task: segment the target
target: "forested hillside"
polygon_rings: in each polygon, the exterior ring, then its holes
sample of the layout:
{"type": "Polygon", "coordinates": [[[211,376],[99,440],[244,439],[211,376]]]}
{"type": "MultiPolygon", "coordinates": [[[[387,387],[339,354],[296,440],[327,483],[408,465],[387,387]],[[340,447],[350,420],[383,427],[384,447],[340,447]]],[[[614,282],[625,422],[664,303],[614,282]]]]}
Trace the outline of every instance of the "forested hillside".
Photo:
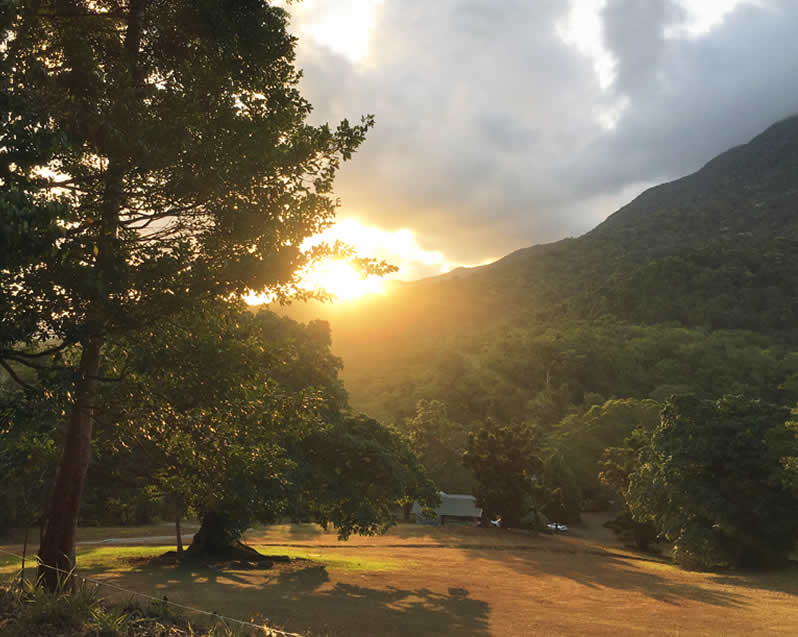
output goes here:
{"type": "MultiPolygon", "coordinates": [[[[693,175],[650,189],[584,236],[520,250],[491,265],[412,283],[394,284],[385,296],[327,306],[301,305],[287,309],[297,319],[323,318],[331,322],[334,351],[344,360],[344,379],[353,406],[405,430],[437,483],[444,489],[466,490],[469,480],[451,469],[468,447],[467,431],[484,446],[512,449],[534,437],[543,477],[543,491],[528,490],[529,507],[560,519],[576,520],[581,509],[618,497],[632,498],[628,483],[659,422],[659,413],[671,396],[689,394],[707,402],[735,394],[790,408],[798,402],[798,149],[798,116],[776,124],[747,144],[723,153],[693,175]]],[[[653,526],[631,525],[641,546],[664,527],[661,519],[653,526]]],[[[738,407],[758,415],[758,405],[738,407]]]]}
{"type": "Polygon", "coordinates": [[[392,287],[389,295],[329,306],[296,304],[286,311],[295,318],[323,318],[331,322],[335,352],[344,359],[346,384],[355,405],[398,423],[412,414],[417,398],[444,399],[452,415],[466,422],[491,417],[556,421],[568,407],[613,396],[664,396],[676,386],[709,395],[752,389],[759,395],[793,402],[798,364],[793,348],[798,339],[798,145],[798,115],[774,125],[750,142],[723,153],[693,175],[650,189],[583,236],[520,250],[488,266],[392,287]],[[561,405],[543,415],[541,404],[561,405]]]}

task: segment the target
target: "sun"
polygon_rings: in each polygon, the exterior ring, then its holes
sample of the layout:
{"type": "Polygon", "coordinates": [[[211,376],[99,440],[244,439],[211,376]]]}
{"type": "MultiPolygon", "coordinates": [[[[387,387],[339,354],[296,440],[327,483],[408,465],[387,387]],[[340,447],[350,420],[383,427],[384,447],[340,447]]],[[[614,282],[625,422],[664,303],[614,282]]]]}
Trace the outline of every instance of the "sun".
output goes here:
{"type": "Polygon", "coordinates": [[[328,0],[307,0],[300,4],[293,3],[290,7],[290,11],[301,34],[308,36],[310,40],[329,49],[355,63],[365,62],[368,57],[371,35],[377,21],[379,8],[384,0],[348,0],[344,2],[328,0]]]}
{"type": "Polygon", "coordinates": [[[334,297],[337,301],[355,299],[368,294],[382,294],[384,291],[381,278],[373,275],[362,277],[359,271],[345,260],[333,259],[321,263],[317,265],[302,277],[302,285],[305,289],[313,291],[325,291],[334,297]]]}
{"type": "MultiPolygon", "coordinates": [[[[393,288],[391,280],[413,280],[438,274],[444,274],[459,266],[472,267],[489,263],[496,259],[492,259],[471,265],[466,263],[450,261],[443,252],[424,248],[414,230],[408,228],[388,229],[364,224],[355,217],[342,218],[320,233],[305,239],[300,247],[304,253],[321,244],[333,245],[340,242],[353,248],[355,257],[384,261],[398,267],[398,271],[383,278],[373,275],[363,277],[356,265],[344,258],[331,257],[312,266],[307,266],[296,272],[295,285],[298,292],[327,292],[333,302],[352,301],[371,295],[389,295],[393,288]]],[[[268,304],[275,301],[274,294],[249,292],[243,299],[251,305],[268,304]]]]}

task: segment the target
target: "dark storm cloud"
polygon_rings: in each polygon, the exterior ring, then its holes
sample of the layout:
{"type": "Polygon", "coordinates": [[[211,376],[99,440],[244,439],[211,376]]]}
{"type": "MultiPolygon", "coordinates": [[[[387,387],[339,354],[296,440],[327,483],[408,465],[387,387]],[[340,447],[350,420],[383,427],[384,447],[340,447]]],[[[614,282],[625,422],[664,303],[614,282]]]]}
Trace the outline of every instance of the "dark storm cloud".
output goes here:
{"type": "Polygon", "coordinates": [[[377,115],[377,126],[354,161],[342,172],[337,189],[344,202],[343,215],[358,214],[368,223],[386,228],[409,227],[416,231],[424,248],[440,250],[456,262],[474,263],[519,247],[586,231],[645,185],[689,173],[716,154],[747,139],[772,122],[798,110],[798,7],[788,0],[773,1],[768,8],[741,6],[702,38],[665,37],[665,32],[685,20],[685,12],[670,0],[610,0],[601,13],[604,43],[616,60],[614,84],[602,91],[591,59],[558,37],[556,27],[570,7],[562,0],[496,2],[492,0],[385,0],[379,10],[367,62],[358,65],[306,42],[299,59],[307,74],[303,89],[317,109],[316,118],[333,120],[369,112],[377,115]],[[613,130],[601,127],[599,115],[624,104],[613,130]]]}
{"type": "Polygon", "coordinates": [[[658,181],[690,173],[727,148],[745,142],[774,122],[798,111],[798,5],[786,1],[771,3],[766,7],[741,6],[706,37],[691,40],[675,39],[666,41],[658,64],[650,69],[651,82],[629,93],[629,107],[613,133],[600,136],[572,168],[579,185],[579,192],[588,193],[604,188],[608,190],[636,181],[658,181]],[[596,171],[591,169],[603,163],[604,169],[596,171]]]}
{"type": "Polygon", "coordinates": [[[656,80],[656,72],[666,48],[665,29],[670,25],[684,20],[686,14],[679,6],[668,0],[609,0],[601,12],[604,44],[616,59],[616,77],[614,91],[626,94],[639,91],[656,80]]]}

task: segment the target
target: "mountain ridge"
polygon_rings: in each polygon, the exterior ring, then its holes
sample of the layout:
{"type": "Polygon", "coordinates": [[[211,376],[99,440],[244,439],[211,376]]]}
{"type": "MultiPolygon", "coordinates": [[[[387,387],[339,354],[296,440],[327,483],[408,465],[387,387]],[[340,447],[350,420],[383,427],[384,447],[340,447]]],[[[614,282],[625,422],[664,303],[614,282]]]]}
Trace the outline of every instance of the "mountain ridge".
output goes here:
{"type": "MultiPolygon", "coordinates": [[[[744,341],[790,348],[798,345],[798,176],[798,115],[775,124],[751,140],[719,155],[692,174],[647,190],[584,235],[518,250],[489,265],[394,287],[388,295],[332,305],[296,306],[284,312],[296,320],[325,319],[331,323],[334,352],[344,359],[344,379],[355,403],[395,419],[412,409],[412,397],[436,397],[431,383],[419,384],[428,367],[445,369],[443,385],[454,383],[463,364],[472,376],[481,374],[521,395],[530,395],[522,373],[490,371],[506,366],[499,358],[488,364],[479,352],[499,348],[509,333],[545,341],[547,331],[556,332],[568,324],[586,332],[608,330],[606,338],[619,339],[614,347],[623,349],[625,337],[657,325],[694,331],[691,342],[701,343],[705,335],[718,330],[746,330],[744,341]],[[384,407],[385,399],[403,405],[394,409],[384,407]],[[631,327],[609,329],[616,321],[631,327]]],[[[462,399],[467,405],[474,390],[463,390],[462,399]]],[[[664,384],[679,382],[665,374],[664,384]]],[[[669,337],[678,340],[678,330],[669,337]]]]}
{"type": "MultiPolygon", "coordinates": [[[[705,195],[707,186],[704,180],[713,181],[715,187],[727,185],[732,176],[728,174],[730,168],[737,169],[741,155],[750,160],[753,151],[759,161],[773,159],[773,147],[779,145],[785,147],[788,153],[785,164],[777,173],[782,178],[786,170],[793,169],[794,187],[790,189],[781,189],[794,207],[790,211],[798,210],[798,113],[776,122],[748,142],[732,147],[708,161],[697,171],[647,189],[631,201],[609,215],[599,224],[578,237],[568,237],[552,242],[531,245],[511,252],[490,264],[466,270],[483,270],[517,261],[533,253],[557,251],[568,244],[591,238],[605,238],[607,234],[645,220],[646,215],[653,216],[663,213],[663,198],[670,202],[677,197],[705,195]]],[[[798,236],[798,213],[789,218],[789,234],[798,236]]],[[[694,245],[708,239],[707,232],[692,237],[694,245]]],[[[717,228],[722,232],[735,232],[731,226],[724,225],[717,228]]],[[[448,274],[423,279],[427,282],[448,277],[448,274]]],[[[703,199],[699,196],[695,204],[701,203],[703,199]]],[[[773,184],[769,183],[763,184],[772,188],[773,184]]],[[[682,243],[678,246],[682,249],[686,245],[682,243]]],[[[785,218],[780,218],[784,227],[785,218]]]]}

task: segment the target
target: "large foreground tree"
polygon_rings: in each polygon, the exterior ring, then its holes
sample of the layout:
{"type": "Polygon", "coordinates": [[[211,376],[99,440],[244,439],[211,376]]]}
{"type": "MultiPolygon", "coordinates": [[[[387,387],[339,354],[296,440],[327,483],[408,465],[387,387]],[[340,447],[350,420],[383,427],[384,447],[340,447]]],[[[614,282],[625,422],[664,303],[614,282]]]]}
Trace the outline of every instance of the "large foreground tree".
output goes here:
{"type": "MultiPolygon", "coordinates": [[[[296,89],[300,73],[293,67],[295,39],[286,32],[287,13],[267,0],[175,0],[163,3],[138,0],[13,0],[0,3],[0,229],[0,362],[13,375],[18,364],[38,366],[59,349],[77,348],[72,402],[65,419],[64,445],[39,554],[43,564],[70,570],[74,563],[75,531],[88,462],[98,383],[114,373],[103,357],[106,344],[208,297],[224,298],[269,288],[279,297],[295,292],[298,269],[321,256],[324,248],[303,254],[302,241],[331,222],[336,204],[330,193],[337,168],[360,144],[371,121],[354,126],[345,121],[335,129],[306,123],[311,108],[296,89]]],[[[55,574],[46,568],[42,573],[52,586],[55,574]]]]}
{"type": "Polygon", "coordinates": [[[798,439],[786,424],[790,409],[738,396],[728,396],[716,401],[703,401],[691,396],[675,396],[666,404],[660,424],[640,452],[638,468],[629,476],[624,498],[632,514],[639,522],[651,522],[674,543],[674,558],[683,566],[707,568],[763,565],[784,559],[798,542],[798,493],[792,480],[788,459],[798,455],[798,439]]]}
{"type": "Polygon", "coordinates": [[[346,394],[337,374],[342,362],[330,353],[330,330],[325,322],[303,325],[264,310],[256,314],[215,303],[202,306],[155,325],[128,355],[129,372],[115,397],[113,411],[100,421],[95,443],[101,460],[90,469],[117,487],[147,487],[165,502],[178,521],[190,508],[203,522],[188,552],[193,555],[252,554],[238,542],[242,532],[254,522],[270,523],[279,517],[333,524],[341,536],[375,533],[391,524],[400,505],[415,499],[432,505],[438,496],[402,435],[364,416],[355,417],[347,411],[346,394]]]}

